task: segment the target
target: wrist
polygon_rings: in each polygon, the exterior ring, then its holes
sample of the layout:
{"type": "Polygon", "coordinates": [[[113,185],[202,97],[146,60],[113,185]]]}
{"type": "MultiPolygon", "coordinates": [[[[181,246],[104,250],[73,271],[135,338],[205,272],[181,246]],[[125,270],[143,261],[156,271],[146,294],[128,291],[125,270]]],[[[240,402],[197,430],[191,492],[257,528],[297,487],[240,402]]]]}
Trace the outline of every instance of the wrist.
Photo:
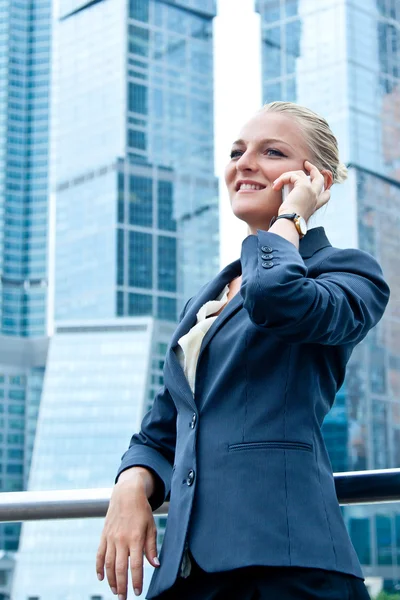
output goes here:
{"type": "Polygon", "coordinates": [[[142,490],[149,499],[155,491],[155,478],[152,472],[144,467],[135,466],[125,470],[120,474],[116,485],[130,485],[138,490],[142,490]]]}
{"type": "Polygon", "coordinates": [[[274,224],[281,221],[291,221],[295,227],[300,237],[300,239],[306,235],[307,231],[307,226],[306,222],[303,217],[296,212],[288,212],[284,211],[271,219],[269,227],[276,225],[274,224]]]}
{"type": "Polygon", "coordinates": [[[306,223],[308,219],[303,215],[304,211],[299,210],[298,208],[292,205],[293,206],[285,205],[287,206],[281,205],[278,210],[278,216],[285,214],[291,214],[295,213],[300,216],[303,217],[306,223]]]}

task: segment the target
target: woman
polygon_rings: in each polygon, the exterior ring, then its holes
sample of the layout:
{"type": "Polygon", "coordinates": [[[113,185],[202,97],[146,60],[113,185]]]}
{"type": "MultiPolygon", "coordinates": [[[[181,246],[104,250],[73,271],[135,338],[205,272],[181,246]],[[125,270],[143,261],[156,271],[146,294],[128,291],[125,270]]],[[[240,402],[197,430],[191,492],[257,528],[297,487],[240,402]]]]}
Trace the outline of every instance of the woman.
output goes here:
{"type": "Polygon", "coordinates": [[[277,102],[267,105],[245,125],[233,146],[225,177],[234,214],[248,224],[250,233],[243,242],[240,258],[229,265],[187,302],[166,354],[164,384],[124,456],[119,469],[99,547],[96,566],[99,579],[104,578],[104,563],[110,587],[122,599],[126,599],[128,556],[135,595],[142,590],[143,552],[155,568],[147,598],[168,599],[281,600],[326,598],[359,600],[369,598],[358,559],[347,533],[337,500],[331,466],[320,429],[345,376],[345,367],[353,349],[382,317],[390,293],[375,259],[361,250],[332,248],[321,227],[307,230],[307,222],[330,198],[330,187],[345,180],[347,170],[339,161],[337,143],[326,121],[312,111],[292,103],[277,102]],[[170,508],[163,546],[158,561],[156,547],[156,530],[152,513],[170,494],[170,508]],[[282,189],[285,184],[293,188],[282,204],[282,189]]]}

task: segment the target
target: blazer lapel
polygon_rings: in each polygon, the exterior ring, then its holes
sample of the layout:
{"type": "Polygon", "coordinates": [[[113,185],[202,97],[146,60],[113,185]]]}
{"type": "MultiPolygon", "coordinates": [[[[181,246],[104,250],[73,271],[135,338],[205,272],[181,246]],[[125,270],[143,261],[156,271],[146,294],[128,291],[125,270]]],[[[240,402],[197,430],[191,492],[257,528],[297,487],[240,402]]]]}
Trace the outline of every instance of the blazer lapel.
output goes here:
{"type": "Polygon", "coordinates": [[[224,324],[227,320],[231,317],[242,307],[243,303],[243,299],[239,291],[235,295],[223,309],[221,313],[217,317],[211,326],[206,333],[202,341],[199,354],[198,361],[200,361],[202,354],[209,343],[214,336],[217,332],[224,324]]]}
{"type": "MultiPolygon", "coordinates": [[[[215,300],[217,296],[221,293],[225,286],[234,278],[241,274],[241,265],[240,258],[225,267],[213,280],[208,283],[192,301],[184,317],[176,329],[171,339],[170,347],[171,349],[178,344],[179,339],[189,331],[197,323],[197,313],[203,304],[210,300],[215,300]]],[[[222,316],[226,309],[224,308],[220,316],[222,316]]],[[[229,308],[229,302],[226,308],[229,308]]]]}
{"type": "MultiPolygon", "coordinates": [[[[228,265],[210,282],[205,287],[193,300],[184,317],[173,334],[169,348],[166,357],[166,363],[171,370],[173,377],[166,382],[170,392],[174,391],[190,404],[194,411],[196,408],[193,394],[186,377],[177,357],[174,349],[178,344],[179,339],[189,331],[197,322],[197,313],[203,304],[210,300],[214,300],[222,291],[226,285],[236,277],[241,274],[241,266],[240,259],[239,259],[228,265]]],[[[216,332],[231,315],[238,310],[243,303],[241,295],[238,292],[222,311],[215,320],[206,334],[202,341],[198,361],[199,362],[204,349],[216,332]]]]}

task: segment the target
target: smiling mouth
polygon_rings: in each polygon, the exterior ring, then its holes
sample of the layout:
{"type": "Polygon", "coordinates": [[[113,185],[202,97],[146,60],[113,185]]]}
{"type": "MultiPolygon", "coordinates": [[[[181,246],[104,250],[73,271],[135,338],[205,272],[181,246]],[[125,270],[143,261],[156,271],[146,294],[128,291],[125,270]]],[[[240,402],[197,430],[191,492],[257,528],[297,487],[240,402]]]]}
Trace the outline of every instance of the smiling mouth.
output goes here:
{"type": "Polygon", "coordinates": [[[236,187],[236,191],[239,192],[250,192],[259,191],[265,189],[266,186],[259,184],[239,183],[236,187]]]}

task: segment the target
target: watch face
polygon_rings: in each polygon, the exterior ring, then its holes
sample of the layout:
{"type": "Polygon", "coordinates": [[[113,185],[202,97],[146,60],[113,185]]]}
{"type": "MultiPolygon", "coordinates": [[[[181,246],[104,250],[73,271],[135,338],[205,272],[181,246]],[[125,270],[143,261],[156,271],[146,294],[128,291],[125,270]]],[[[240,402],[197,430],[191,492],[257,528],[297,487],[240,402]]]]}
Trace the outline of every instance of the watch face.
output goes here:
{"type": "Polygon", "coordinates": [[[298,218],[298,223],[302,234],[305,236],[308,230],[306,222],[304,218],[300,216],[298,218]]]}

